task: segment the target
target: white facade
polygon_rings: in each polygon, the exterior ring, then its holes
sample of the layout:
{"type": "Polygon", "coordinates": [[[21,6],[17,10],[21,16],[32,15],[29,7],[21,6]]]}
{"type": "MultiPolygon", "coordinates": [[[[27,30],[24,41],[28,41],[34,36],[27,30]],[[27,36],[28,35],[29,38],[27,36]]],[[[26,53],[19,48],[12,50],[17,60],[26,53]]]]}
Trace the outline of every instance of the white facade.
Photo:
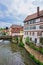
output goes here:
{"type": "Polygon", "coordinates": [[[38,19],[35,19],[28,21],[24,23],[24,38],[28,37],[32,39],[33,42],[37,45],[39,45],[40,41],[40,37],[43,37],[43,20],[41,23],[40,18],[36,18],[38,19]]]}

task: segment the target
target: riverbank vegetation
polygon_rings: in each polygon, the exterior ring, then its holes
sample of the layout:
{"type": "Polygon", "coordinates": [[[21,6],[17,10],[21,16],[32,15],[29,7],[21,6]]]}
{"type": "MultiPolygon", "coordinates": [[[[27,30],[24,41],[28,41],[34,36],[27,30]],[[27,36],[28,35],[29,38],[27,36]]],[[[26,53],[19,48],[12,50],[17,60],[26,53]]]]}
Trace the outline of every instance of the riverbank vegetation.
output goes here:
{"type": "MultiPolygon", "coordinates": [[[[43,55],[43,48],[35,46],[34,43],[29,41],[29,37],[27,37],[25,43],[35,50],[36,50],[42,53],[43,55]]],[[[32,59],[37,65],[43,65],[43,63],[36,59],[35,56],[29,53],[29,55],[32,59]]],[[[20,47],[24,47],[24,44],[22,40],[22,37],[19,38],[21,39],[16,38],[16,41],[19,41],[18,46],[20,47]]]]}
{"type": "Polygon", "coordinates": [[[37,65],[43,65],[43,63],[36,59],[35,56],[29,53],[29,55],[32,59],[37,65]]]}
{"type": "Polygon", "coordinates": [[[32,49],[36,50],[41,53],[43,54],[43,48],[41,47],[37,47],[34,43],[29,41],[29,37],[27,37],[25,43],[31,47],[32,49]]]}
{"type": "Polygon", "coordinates": [[[40,38],[40,42],[43,46],[43,37],[40,38]]]}
{"type": "Polygon", "coordinates": [[[22,37],[20,37],[20,41],[18,45],[18,46],[23,47],[24,47],[24,44],[22,40],[22,37]]]}
{"type": "Polygon", "coordinates": [[[19,47],[24,47],[24,44],[22,40],[22,37],[16,37],[12,39],[13,43],[18,44],[19,47]]]}
{"type": "Polygon", "coordinates": [[[17,45],[20,47],[24,47],[24,43],[22,42],[21,42],[17,45]]]}
{"type": "Polygon", "coordinates": [[[18,43],[18,37],[14,37],[13,39],[12,37],[12,42],[16,44],[18,43]]]}
{"type": "Polygon", "coordinates": [[[34,60],[30,58],[32,57],[30,57],[28,52],[27,52],[25,48],[17,46],[19,45],[17,44],[13,44],[15,43],[11,44],[13,43],[10,44],[11,48],[11,50],[14,54],[14,52],[20,53],[22,57],[23,61],[25,64],[26,65],[38,65],[33,61],[34,60]],[[20,52],[18,52],[18,51],[19,51],[20,52]]]}

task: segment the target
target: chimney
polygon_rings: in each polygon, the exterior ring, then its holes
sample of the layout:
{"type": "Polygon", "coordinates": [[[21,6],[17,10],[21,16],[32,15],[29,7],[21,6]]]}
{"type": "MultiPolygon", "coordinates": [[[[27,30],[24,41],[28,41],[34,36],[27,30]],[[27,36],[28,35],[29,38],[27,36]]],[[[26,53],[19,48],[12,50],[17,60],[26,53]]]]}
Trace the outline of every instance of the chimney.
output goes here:
{"type": "Polygon", "coordinates": [[[39,16],[39,7],[37,7],[37,16],[39,16]]]}

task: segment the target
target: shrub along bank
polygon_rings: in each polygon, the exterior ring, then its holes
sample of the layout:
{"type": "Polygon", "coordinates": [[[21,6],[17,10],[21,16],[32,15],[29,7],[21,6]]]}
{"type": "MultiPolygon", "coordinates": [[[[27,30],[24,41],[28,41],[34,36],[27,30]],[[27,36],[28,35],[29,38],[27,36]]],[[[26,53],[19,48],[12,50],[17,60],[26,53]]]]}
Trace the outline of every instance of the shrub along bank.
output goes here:
{"type": "Polygon", "coordinates": [[[29,37],[27,37],[25,43],[35,50],[36,50],[43,54],[43,48],[41,47],[37,47],[34,43],[29,41],[29,37]]]}
{"type": "Polygon", "coordinates": [[[37,47],[31,42],[29,43],[25,43],[28,45],[35,50],[36,50],[43,54],[43,48],[41,47],[37,47]]]}
{"type": "Polygon", "coordinates": [[[24,43],[22,42],[21,42],[17,45],[20,47],[24,47],[24,43]]]}
{"type": "Polygon", "coordinates": [[[33,59],[31,60],[35,60],[33,61],[38,65],[43,65],[43,63],[38,60],[34,57],[35,56],[29,53],[29,56],[33,59]]]}
{"type": "Polygon", "coordinates": [[[24,47],[24,44],[22,40],[22,35],[20,38],[20,41],[18,45],[20,47],[24,47]]]}

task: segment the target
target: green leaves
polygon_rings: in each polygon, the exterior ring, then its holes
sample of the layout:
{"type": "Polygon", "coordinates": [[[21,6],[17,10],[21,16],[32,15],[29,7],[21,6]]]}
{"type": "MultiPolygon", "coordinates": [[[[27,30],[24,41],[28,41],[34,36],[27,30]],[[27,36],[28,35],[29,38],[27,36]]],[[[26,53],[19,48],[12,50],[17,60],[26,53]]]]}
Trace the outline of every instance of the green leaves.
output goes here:
{"type": "Polygon", "coordinates": [[[21,47],[24,47],[24,43],[22,42],[21,41],[18,45],[21,47]]]}
{"type": "Polygon", "coordinates": [[[27,43],[29,43],[29,37],[27,37],[25,41],[27,43]]]}
{"type": "Polygon", "coordinates": [[[40,38],[40,43],[43,44],[43,37],[40,38]]]}
{"type": "Polygon", "coordinates": [[[43,65],[43,63],[36,59],[34,55],[30,54],[30,56],[32,59],[32,61],[33,59],[35,63],[39,65],[43,65]]]}

